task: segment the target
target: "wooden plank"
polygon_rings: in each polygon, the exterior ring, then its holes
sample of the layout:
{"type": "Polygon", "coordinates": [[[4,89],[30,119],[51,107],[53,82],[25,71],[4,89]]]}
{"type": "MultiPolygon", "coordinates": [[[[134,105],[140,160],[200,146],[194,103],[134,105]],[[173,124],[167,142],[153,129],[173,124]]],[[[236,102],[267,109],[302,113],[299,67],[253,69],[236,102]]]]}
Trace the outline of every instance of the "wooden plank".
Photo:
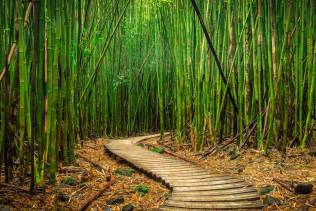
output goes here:
{"type": "Polygon", "coordinates": [[[162,155],[154,157],[150,157],[150,155],[139,156],[126,154],[125,153],[115,152],[115,154],[121,155],[125,157],[136,159],[139,159],[145,161],[149,161],[153,163],[160,163],[158,162],[163,161],[175,163],[187,163],[187,162],[180,160],[173,159],[161,156],[162,155]]]}
{"type": "Polygon", "coordinates": [[[167,170],[171,170],[173,171],[189,169],[198,170],[204,170],[204,169],[188,165],[184,164],[177,165],[167,164],[156,164],[146,163],[146,165],[150,165],[151,168],[156,168],[167,171],[167,170]]]}
{"type": "Polygon", "coordinates": [[[179,165],[188,165],[187,163],[174,161],[170,160],[163,159],[165,160],[159,159],[158,161],[158,159],[155,161],[153,161],[146,159],[131,157],[125,156],[127,157],[123,156],[126,158],[135,160],[150,164],[162,164],[160,165],[167,164],[176,166],[179,165]]]}
{"type": "Polygon", "coordinates": [[[188,171],[172,172],[160,171],[160,169],[152,169],[149,167],[145,165],[143,165],[143,167],[149,169],[147,170],[161,176],[165,176],[167,178],[169,176],[179,177],[183,177],[188,178],[196,176],[208,176],[210,175],[206,172],[202,170],[196,170],[198,171],[191,170],[193,171],[188,171]]]}
{"type": "Polygon", "coordinates": [[[181,208],[185,208],[189,209],[193,208],[194,209],[219,209],[217,210],[224,209],[238,209],[257,208],[261,208],[262,206],[261,202],[259,200],[253,201],[244,201],[228,202],[222,203],[224,202],[202,202],[204,203],[198,202],[189,202],[177,201],[167,200],[167,203],[166,201],[165,205],[173,207],[181,208]]]}
{"type": "Polygon", "coordinates": [[[211,176],[207,178],[200,178],[194,179],[190,178],[180,179],[173,179],[171,180],[165,179],[166,181],[173,182],[171,183],[175,186],[183,187],[190,186],[194,185],[194,183],[204,183],[209,182],[224,181],[228,181],[234,178],[230,177],[223,177],[225,178],[218,176],[211,176]]]}
{"type": "Polygon", "coordinates": [[[198,175],[189,177],[185,176],[166,176],[166,180],[178,180],[193,179],[205,179],[212,178],[212,176],[208,174],[204,174],[206,175],[198,175]]]}
{"type": "Polygon", "coordinates": [[[246,200],[250,201],[255,200],[261,199],[260,198],[256,192],[249,192],[251,193],[232,194],[216,196],[198,196],[200,195],[192,196],[174,196],[174,195],[169,198],[169,200],[177,201],[196,202],[206,202],[208,201],[213,202],[217,202],[236,201],[246,200]]]}
{"type": "MultiPolygon", "coordinates": [[[[159,169],[166,168],[170,168],[170,169],[174,167],[171,165],[172,166],[168,165],[164,165],[158,166],[160,165],[154,165],[148,164],[138,160],[130,159],[126,158],[126,160],[131,162],[132,163],[136,163],[143,166],[144,167],[148,169],[159,169]]],[[[189,167],[184,165],[183,165],[182,167],[189,167]]]]}
{"type": "Polygon", "coordinates": [[[247,188],[226,189],[220,190],[216,190],[198,191],[190,191],[182,192],[174,191],[172,195],[175,196],[217,196],[233,194],[239,194],[243,193],[256,192],[256,189],[255,189],[251,187],[247,187],[247,188]]]}
{"type": "Polygon", "coordinates": [[[132,160],[136,162],[140,162],[144,164],[154,168],[154,167],[157,168],[165,169],[182,168],[191,168],[193,167],[184,163],[176,163],[166,162],[154,163],[141,160],[137,159],[130,159],[128,160],[132,160]]]}
{"type": "Polygon", "coordinates": [[[202,182],[200,181],[190,182],[174,183],[173,182],[174,187],[183,187],[200,186],[207,186],[223,184],[228,184],[242,182],[244,181],[240,179],[228,179],[228,180],[220,178],[220,180],[214,180],[202,182]]]}
{"type": "Polygon", "coordinates": [[[195,173],[193,172],[205,172],[203,173],[209,174],[208,172],[203,169],[201,169],[189,167],[182,166],[181,168],[175,168],[177,169],[169,168],[163,168],[156,166],[146,164],[144,164],[148,167],[153,170],[157,170],[161,173],[178,173],[180,174],[184,173],[189,172],[195,173]]]}
{"type": "Polygon", "coordinates": [[[157,170],[156,171],[150,170],[151,172],[155,172],[157,175],[164,176],[166,179],[172,177],[190,178],[197,177],[205,177],[210,175],[208,173],[203,171],[201,172],[195,172],[191,171],[187,172],[172,172],[168,173],[166,172],[162,173],[157,170]]]}
{"type": "Polygon", "coordinates": [[[240,183],[224,184],[214,185],[206,186],[202,186],[184,187],[175,187],[174,190],[176,192],[196,191],[200,191],[215,190],[231,189],[236,188],[243,188],[248,186],[249,185],[243,182],[238,182],[240,183]]]}

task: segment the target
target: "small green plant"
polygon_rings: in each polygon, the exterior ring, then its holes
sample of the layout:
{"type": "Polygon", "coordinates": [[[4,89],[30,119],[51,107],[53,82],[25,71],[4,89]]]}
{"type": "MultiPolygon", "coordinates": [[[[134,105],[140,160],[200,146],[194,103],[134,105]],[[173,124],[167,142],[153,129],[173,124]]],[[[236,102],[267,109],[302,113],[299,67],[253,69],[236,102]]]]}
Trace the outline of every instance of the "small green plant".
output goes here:
{"type": "Polygon", "coordinates": [[[264,195],[268,194],[274,190],[274,186],[268,185],[269,186],[262,187],[259,191],[259,193],[260,195],[264,195]]]}
{"type": "Polygon", "coordinates": [[[144,144],[143,143],[139,143],[138,145],[137,143],[137,146],[142,147],[144,148],[144,144]]]}
{"type": "Polygon", "coordinates": [[[141,197],[142,197],[148,193],[149,191],[149,187],[147,185],[141,184],[139,185],[138,185],[133,189],[138,193],[139,193],[141,197]]]}
{"type": "Polygon", "coordinates": [[[114,173],[114,174],[118,175],[131,177],[135,171],[134,169],[130,168],[126,167],[128,168],[120,168],[115,170],[114,173]]]}
{"type": "Polygon", "coordinates": [[[73,177],[66,177],[61,180],[61,184],[73,186],[77,185],[77,180],[73,177]]]}
{"type": "Polygon", "coordinates": [[[160,147],[153,147],[151,150],[151,151],[161,154],[164,152],[164,149],[160,147]]]}
{"type": "Polygon", "coordinates": [[[240,156],[239,150],[236,148],[235,148],[231,151],[230,151],[229,155],[230,153],[230,160],[234,160],[240,156]]]}

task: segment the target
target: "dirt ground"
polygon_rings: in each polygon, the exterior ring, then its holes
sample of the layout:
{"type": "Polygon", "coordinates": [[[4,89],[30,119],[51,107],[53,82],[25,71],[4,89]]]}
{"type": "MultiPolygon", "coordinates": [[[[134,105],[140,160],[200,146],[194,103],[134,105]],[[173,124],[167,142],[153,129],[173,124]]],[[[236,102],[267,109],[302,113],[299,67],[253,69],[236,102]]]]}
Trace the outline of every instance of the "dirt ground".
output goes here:
{"type": "MultiPolygon", "coordinates": [[[[110,187],[88,206],[87,210],[106,210],[106,208],[111,208],[111,210],[121,210],[126,205],[131,205],[135,207],[135,210],[153,210],[163,203],[168,196],[170,191],[161,184],[152,180],[140,172],[136,171],[130,176],[124,176],[114,173],[118,169],[122,169],[129,168],[126,164],[116,161],[107,154],[104,153],[104,147],[105,139],[98,139],[84,142],[84,147],[76,152],[93,162],[99,164],[103,170],[94,166],[90,163],[78,156],[77,162],[79,166],[65,167],[60,167],[57,178],[57,185],[53,187],[49,186],[44,187],[42,191],[32,196],[22,190],[17,190],[13,187],[0,186],[0,208],[10,208],[10,210],[28,210],[32,209],[53,210],[78,210],[84,206],[94,196],[106,187],[109,183],[113,183],[110,187]],[[134,190],[137,185],[146,185],[149,189],[148,193],[142,196],[134,190]],[[117,199],[122,200],[123,197],[124,202],[116,205],[107,205],[107,202],[112,199],[117,199]],[[62,183],[69,177],[71,185],[62,183]]],[[[23,189],[28,190],[26,185],[23,189]]],[[[16,184],[14,181],[12,184],[16,184]]]]}
{"type": "MultiPolygon", "coordinates": [[[[125,176],[114,173],[119,169],[131,169],[127,165],[114,159],[104,152],[105,139],[97,139],[84,142],[84,147],[77,151],[77,160],[78,166],[63,167],[59,168],[56,186],[46,186],[40,189],[33,197],[26,192],[27,186],[18,189],[13,184],[18,184],[17,181],[13,181],[11,186],[0,185],[0,208],[10,208],[10,210],[28,210],[32,209],[53,210],[77,210],[86,205],[87,210],[120,210],[127,205],[133,206],[137,210],[153,210],[163,204],[170,194],[169,190],[161,184],[154,181],[138,171],[133,172],[131,176],[125,176]],[[135,190],[135,186],[148,186],[149,192],[143,196],[135,190]],[[108,205],[112,199],[121,201],[116,205],[108,205]],[[94,200],[90,200],[99,193],[102,193],[94,200]]],[[[255,186],[261,194],[261,198],[266,205],[265,210],[316,210],[316,158],[309,155],[307,150],[294,148],[288,149],[286,155],[273,149],[267,157],[258,151],[251,149],[242,151],[239,156],[232,158],[231,147],[214,155],[204,157],[189,149],[188,145],[176,145],[168,135],[165,139],[154,138],[144,141],[144,146],[150,149],[154,146],[163,148],[166,156],[177,156],[192,161],[214,173],[219,173],[231,175],[244,179],[255,186]],[[314,188],[313,193],[306,195],[295,195],[292,189],[297,182],[308,182],[313,184],[314,188]]]]}

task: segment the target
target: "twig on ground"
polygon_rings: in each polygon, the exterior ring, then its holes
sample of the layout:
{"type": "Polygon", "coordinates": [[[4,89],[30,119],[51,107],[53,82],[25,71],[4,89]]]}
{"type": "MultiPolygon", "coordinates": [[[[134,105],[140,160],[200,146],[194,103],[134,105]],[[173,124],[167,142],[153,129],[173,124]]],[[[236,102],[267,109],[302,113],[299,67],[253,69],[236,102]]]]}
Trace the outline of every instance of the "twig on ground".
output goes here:
{"type": "Polygon", "coordinates": [[[294,195],[295,193],[292,189],[288,187],[280,181],[278,179],[274,178],[273,177],[273,181],[274,181],[280,185],[280,186],[293,193],[294,195]]]}
{"type": "Polygon", "coordinates": [[[78,158],[79,157],[93,165],[95,167],[104,172],[104,173],[108,171],[109,170],[104,168],[104,167],[88,158],[83,155],[78,153],[77,156],[78,154],[78,158]]]}
{"type": "Polygon", "coordinates": [[[91,203],[97,199],[107,190],[114,184],[114,181],[110,181],[112,182],[107,183],[102,189],[87,201],[82,205],[84,206],[82,206],[77,210],[83,211],[87,209],[90,205],[91,203]]]}
{"type": "Polygon", "coordinates": [[[83,168],[74,166],[64,166],[66,167],[61,167],[59,170],[60,173],[71,173],[69,172],[76,173],[85,171],[83,168]]]}
{"type": "Polygon", "coordinates": [[[68,202],[69,203],[76,194],[82,190],[88,187],[87,186],[85,183],[84,186],[79,189],[78,189],[72,193],[70,195],[68,202]]]}

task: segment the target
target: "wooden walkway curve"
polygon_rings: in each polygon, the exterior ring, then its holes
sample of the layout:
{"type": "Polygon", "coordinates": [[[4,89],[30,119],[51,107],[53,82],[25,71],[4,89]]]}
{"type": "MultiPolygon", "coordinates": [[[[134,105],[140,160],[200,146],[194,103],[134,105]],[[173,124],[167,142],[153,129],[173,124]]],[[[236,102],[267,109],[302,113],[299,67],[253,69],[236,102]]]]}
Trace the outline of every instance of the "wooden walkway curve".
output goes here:
{"type": "Polygon", "coordinates": [[[251,186],[241,179],[225,175],[212,174],[206,170],[191,163],[175,158],[162,155],[145,149],[136,145],[137,142],[151,138],[157,137],[160,135],[152,135],[150,136],[137,137],[124,140],[111,140],[105,146],[106,150],[112,154],[126,161],[131,165],[144,172],[163,183],[173,191],[171,196],[159,210],[215,210],[262,210],[263,206],[260,200],[256,189],[251,186]]]}

